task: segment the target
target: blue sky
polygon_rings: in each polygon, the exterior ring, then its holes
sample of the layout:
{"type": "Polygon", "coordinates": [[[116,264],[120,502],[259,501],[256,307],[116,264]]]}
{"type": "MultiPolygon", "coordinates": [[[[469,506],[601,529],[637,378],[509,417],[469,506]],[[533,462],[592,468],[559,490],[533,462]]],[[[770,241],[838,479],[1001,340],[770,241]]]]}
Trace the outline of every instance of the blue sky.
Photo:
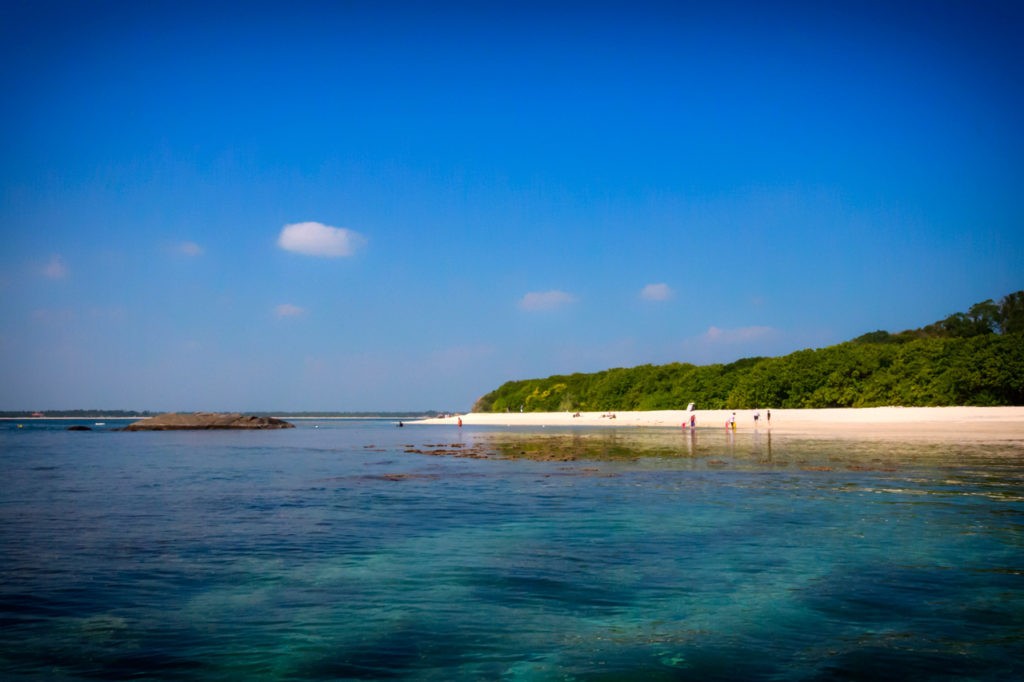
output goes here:
{"type": "Polygon", "coordinates": [[[1024,287],[1024,7],[1015,2],[633,2],[327,3],[49,2],[4,2],[0,18],[0,409],[301,410],[463,409],[506,380],[672,361],[702,364],[828,345],[877,329],[902,331],[1024,287]]]}

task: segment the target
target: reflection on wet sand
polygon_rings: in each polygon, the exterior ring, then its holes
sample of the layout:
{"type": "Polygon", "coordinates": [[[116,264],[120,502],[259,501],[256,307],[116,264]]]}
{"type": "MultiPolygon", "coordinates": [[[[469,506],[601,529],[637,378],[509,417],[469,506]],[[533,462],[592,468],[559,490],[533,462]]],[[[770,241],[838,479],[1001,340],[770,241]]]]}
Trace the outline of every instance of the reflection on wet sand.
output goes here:
{"type": "Polygon", "coordinates": [[[769,429],[744,434],[720,429],[677,431],[668,429],[645,431],[596,429],[592,431],[575,430],[557,431],[461,431],[457,443],[434,442],[406,446],[405,453],[480,459],[518,459],[559,462],[586,461],[634,462],[656,459],[661,467],[754,470],[859,471],[892,471],[920,466],[996,463],[1024,459],[1024,444],[1013,442],[978,443],[826,439],[803,436],[774,436],[769,429]]]}

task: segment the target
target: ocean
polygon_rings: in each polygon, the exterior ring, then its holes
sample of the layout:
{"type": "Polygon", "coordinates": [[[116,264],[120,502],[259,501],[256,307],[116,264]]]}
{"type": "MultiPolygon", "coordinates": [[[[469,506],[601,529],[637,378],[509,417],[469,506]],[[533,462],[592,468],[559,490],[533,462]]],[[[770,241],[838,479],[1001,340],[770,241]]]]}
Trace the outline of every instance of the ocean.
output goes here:
{"type": "Polygon", "coordinates": [[[0,675],[4,680],[719,680],[1004,680],[1024,678],[1024,445],[811,439],[709,429],[690,435],[673,429],[521,430],[395,424],[387,420],[302,420],[290,431],[121,433],[112,419],[88,432],[66,431],[71,421],[0,421],[0,675]]]}

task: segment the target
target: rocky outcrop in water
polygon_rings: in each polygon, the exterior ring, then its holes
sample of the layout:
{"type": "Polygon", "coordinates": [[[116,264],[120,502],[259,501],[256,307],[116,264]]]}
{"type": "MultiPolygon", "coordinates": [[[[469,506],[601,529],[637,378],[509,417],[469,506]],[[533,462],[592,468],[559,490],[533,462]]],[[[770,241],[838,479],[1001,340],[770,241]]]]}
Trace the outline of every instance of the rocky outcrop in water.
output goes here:
{"type": "Polygon", "coordinates": [[[257,430],[294,428],[293,424],[277,418],[246,415],[238,413],[200,413],[168,413],[135,422],[125,427],[124,431],[200,430],[245,429],[253,429],[257,430]]]}

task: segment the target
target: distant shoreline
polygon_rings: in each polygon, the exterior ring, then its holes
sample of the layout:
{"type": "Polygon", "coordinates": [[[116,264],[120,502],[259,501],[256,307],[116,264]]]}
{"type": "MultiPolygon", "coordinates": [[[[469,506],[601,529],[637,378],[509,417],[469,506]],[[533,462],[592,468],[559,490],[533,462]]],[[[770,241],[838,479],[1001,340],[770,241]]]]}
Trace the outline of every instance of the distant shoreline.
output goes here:
{"type": "MultiPolygon", "coordinates": [[[[242,414],[273,417],[290,420],[364,420],[369,419],[392,420],[403,420],[407,421],[429,419],[430,415],[422,413],[370,414],[362,415],[315,415],[293,416],[289,413],[256,412],[250,413],[246,412],[242,414]]],[[[0,416],[0,421],[95,420],[112,420],[135,421],[152,418],[165,413],[153,413],[145,416],[101,415],[75,416],[0,416]]]]}
{"type": "Polygon", "coordinates": [[[149,418],[138,416],[134,417],[118,416],[106,416],[101,415],[97,416],[63,416],[7,417],[0,417],[0,421],[54,421],[58,420],[73,421],[108,420],[109,421],[136,421],[149,418]]]}
{"type": "MultiPolygon", "coordinates": [[[[773,434],[848,437],[912,437],[970,440],[1024,440],[1024,406],[1009,407],[891,407],[803,409],[771,409],[771,421],[767,420],[769,410],[695,410],[697,432],[725,431],[727,421],[735,414],[736,432],[769,432],[773,434]],[[759,418],[755,423],[754,414],[759,411],[759,418]]],[[[474,413],[418,420],[412,423],[428,425],[457,425],[460,418],[464,426],[551,427],[586,427],[681,428],[684,422],[688,424],[691,413],[684,410],[660,410],[656,411],[618,411],[570,413],[566,412],[550,412],[474,413]]]]}

